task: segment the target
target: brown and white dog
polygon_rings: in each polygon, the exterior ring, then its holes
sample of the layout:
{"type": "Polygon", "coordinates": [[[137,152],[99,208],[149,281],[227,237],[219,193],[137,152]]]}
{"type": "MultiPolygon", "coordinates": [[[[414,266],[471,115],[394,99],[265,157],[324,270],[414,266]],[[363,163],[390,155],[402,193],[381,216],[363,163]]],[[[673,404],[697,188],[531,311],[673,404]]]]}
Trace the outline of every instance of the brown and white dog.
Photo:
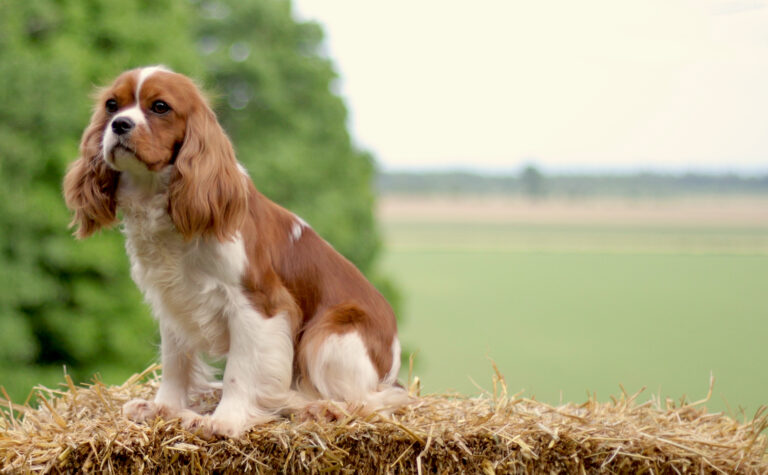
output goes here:
{"type": "Polygon", "coordinates": [[[80,239],[115,223],[120,209],[132,276],[152,307],[160,326],[163,375],[155,400],[131,400],[123,406],[123,414],[137,422],[158,416],[179,417],[185,425],[208,433],[237,436],[255,424],[275,419],[278,414],[313,406],[318,399],[336,400],[367,412],[391,410],[410,401],[408,395],[396,382],[401,359],[395,317],[388,303],[363,275],[298,217],[260,194],[236,158],[231,144],[202,94],[192,81],[159,65],[126,71],[102,92],[80,146],[80,156],[70,167],[64,180],[64,194],[80,239]],[[210,371],[199,354],[228,357],[222,380],[222,398],[212,415],[202,416],[190,409],[190,394],[211,387],[210,371]]]}

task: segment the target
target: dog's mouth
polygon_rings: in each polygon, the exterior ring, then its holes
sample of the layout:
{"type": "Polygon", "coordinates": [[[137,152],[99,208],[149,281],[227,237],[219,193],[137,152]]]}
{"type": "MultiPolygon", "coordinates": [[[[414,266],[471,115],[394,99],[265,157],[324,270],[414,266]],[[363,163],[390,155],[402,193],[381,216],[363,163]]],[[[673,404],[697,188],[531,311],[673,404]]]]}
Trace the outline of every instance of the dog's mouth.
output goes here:
{"type": "Polygon", "coordinates": [[[128,156],[138,157],[137,151],[135,147],[128,138],[123,136],[119,136],[113,143],[111,147],[108,151],[108,155],[110,155],[113,159],[120,158],[124,158],[128,156]]]}
{"type": "Polygon", "coordinates": [[[129,154],[136,155],[136,150],[132,147],[124,143],[118,142],[111,150],[111,155],[115,155],[119,153],[122,154],[129,154]]]}
{"type": "Polygon", "coordinates": [[[107,149],[105,147],[105,160],[109,166],[118,171],[122,171],[125,166],[126,161],[133,161],[138,160],[138,155],[135,148],[121,139],[120,139],[107,149]]]}

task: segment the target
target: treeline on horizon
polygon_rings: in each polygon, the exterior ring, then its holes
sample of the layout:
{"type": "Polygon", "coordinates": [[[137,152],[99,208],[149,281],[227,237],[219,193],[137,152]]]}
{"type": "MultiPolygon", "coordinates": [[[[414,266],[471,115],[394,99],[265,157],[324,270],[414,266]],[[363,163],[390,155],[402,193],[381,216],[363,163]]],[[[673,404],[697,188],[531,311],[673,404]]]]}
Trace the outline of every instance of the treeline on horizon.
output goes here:
{"type": "Polygon", "coordinates": [[[587,173],[544,173],[534,166],[525,166],[518,174],[502,174],[496,175],[463,171],[419,172],[380,172],[377,177],[377,190],[383,194],[475,194],[516,195],[534,197],[561,196],[572,198],[598,196],[646,197],[657,197],[691,195],[717,195],[768,194],[768,174],[749,176],[727,173],[722,174],[641,172],[629,174],[587,173]]]}

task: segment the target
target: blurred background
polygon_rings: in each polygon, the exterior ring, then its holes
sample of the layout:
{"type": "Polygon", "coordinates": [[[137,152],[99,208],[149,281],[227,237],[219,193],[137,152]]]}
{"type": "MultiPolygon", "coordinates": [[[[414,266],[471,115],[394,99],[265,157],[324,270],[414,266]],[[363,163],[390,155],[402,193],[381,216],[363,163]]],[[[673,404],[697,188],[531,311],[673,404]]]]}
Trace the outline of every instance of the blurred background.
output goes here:
{"type": "Polygon", "coordinates": [[[160,63],[199,79],[213,96],[217,112],[257,186],[271,198],[297,212],[366,273],[397,307],[404,350],[417,353],[415,371],[425,392],[456,391],[471,395],[492,388],[493,359],[512,390],[552,403],[600,398],[646,387],[646,396],[698,399],[706,396],[711,372],[717,380],[708,408],[750,415],[768,400],[768,136],[768,2],[756,0],[709,1],[457,2],[277,1],[103,1],[5,0],[0,6],[0,384],[22,402],[34,385],[61,382],[63,365],[76,380],[86,381],[96,372],[113,384],[156,361],[158,336],[149,311],[129,277],[122,237],[112,230],[80,243],[71,238],[59,185],[90,114],[92,92],[127,68],[160,63]]]}

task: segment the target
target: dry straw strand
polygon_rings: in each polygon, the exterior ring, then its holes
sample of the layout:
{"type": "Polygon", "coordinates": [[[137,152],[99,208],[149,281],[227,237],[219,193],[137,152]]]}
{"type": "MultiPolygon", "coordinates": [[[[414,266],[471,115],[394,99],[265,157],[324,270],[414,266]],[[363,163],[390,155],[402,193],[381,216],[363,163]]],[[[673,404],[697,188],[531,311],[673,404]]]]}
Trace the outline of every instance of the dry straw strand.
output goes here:
{"type": "MultiPolygon", "coordinates": [[[[157,389],[159,366],[152,366],[118,386],[107,386],[97,379],[91,384],[76,387],[67,374],[61,390],[36,387],[40,407],[13,404],[5,393],[0,400],[0,473],[143,472],[176,473],[240,472],[359,473],[725,473],[768,474],[766,430],[768,415],[762,407],[751,420],[739,422],[721,413],[708,413],[704,407],[709,397],[689,404],[669,402],[662,410],[660,398],[637,405],[640,392],[630,395],[622,388],[619,398],[604,404],[591,395],[585,403],[552,405],[508,393],[506,382],[494,364],[493,391],[475,398],[452,395],[426,395],[391,417],[350,415],[337,422],[299,422],[285,419],[255,428],[240,439],[217,439],[206,441],[180,427],[177,421],[156,420],[148,424],[137,424],[121,418],[120,406],[134,397],[151,398],[157,389]]],[[[196,401],[202,409],[212,410],[216,402],[215,393],[196,401]]],[[[413,382],[408,386],[418,395],[419,385],[413,382]]]]}

